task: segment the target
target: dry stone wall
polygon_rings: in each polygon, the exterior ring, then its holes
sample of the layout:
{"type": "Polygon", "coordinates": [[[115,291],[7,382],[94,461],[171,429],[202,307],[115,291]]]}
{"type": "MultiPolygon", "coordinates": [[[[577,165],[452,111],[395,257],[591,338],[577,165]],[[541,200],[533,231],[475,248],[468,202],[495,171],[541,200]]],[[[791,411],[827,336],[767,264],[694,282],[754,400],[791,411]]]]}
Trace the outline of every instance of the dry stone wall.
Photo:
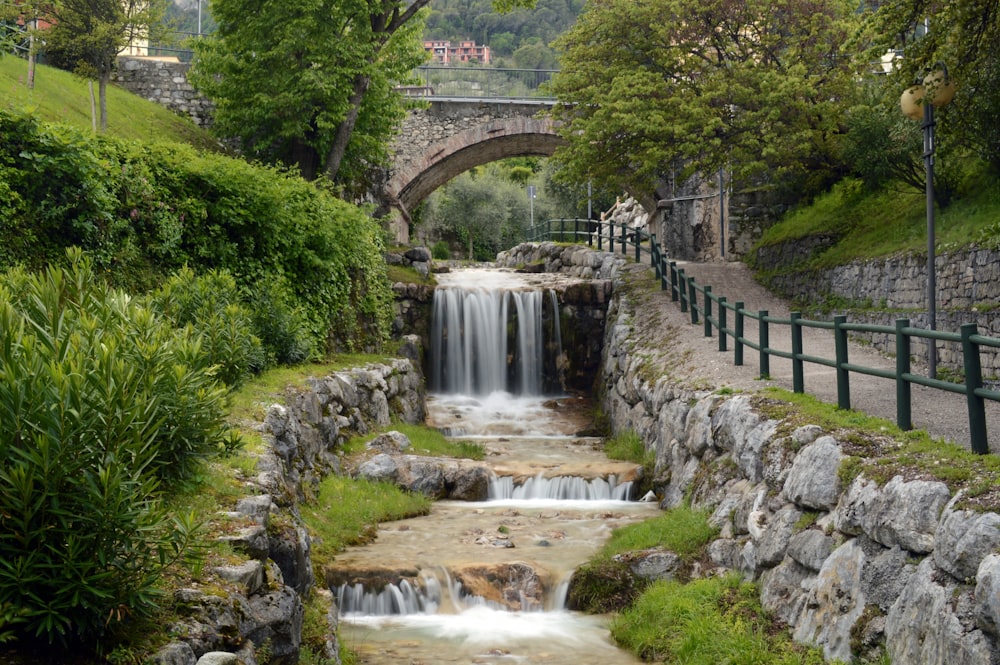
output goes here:
{"type": "MultiPolygon", "coordinates": [[[[846,443],[815,425],[794,427],[766,416],[756,395],[724,395],[685,386],[668,378],[667,367],[655,372],[649,360],[658,356],[652,345],[664,343],[659,331],[636,329],[635,307],[627,281],[650,277],[613,260],[605,273],[614,283],[605,332],[602,380],[602,404],[616,431],[634,430],[656,456],[655,483],[665,509],[690,499],[694,507],[709,510],[720,535],[708,547],[710,566],[718,571],[731,569],[760,584],[763,605],[791,627],[795,640],[821,648],[827,659],[848,661],[883,646],[893,662],[911,665],[1000,665],[1000,514],[962,509],[961,494],[953,494],[943,482],[897,476],[881,486],[863,475],[844,481],[841,472],[846,443]]],[[[603,264],[603,260],[549,247],[561,265],[603,264]]]]}
{"type": "Polygon", "coordinates": [[[112,78],[113,82],[123,88],[150,101],[158,103],[183,116],[187,116],[199,126],[205,127],[211,124],[211,116],[214,106],[209,100],[201,95],[187,80],[187,75],[190,65],[171,59],[120,57],[118,61],[118,67],[112,78]]]}
{"type": "MultiPolygon", "coordinates": [[[[233,533],[222,538],[245,559],[239,563],[217,567],[208,572],[219,584],[178,590],[174,599],[184,618],[164,629],[173,639],[151,659],[158,665],[208,665],[212,663],[291,665],[299,662],[303,613],[303,598],[313,592],[329,597],[329,591],[315,588],[309,535],[298,515],[297,507],[327,474],[340,471],[339,449],[349,436],[389,425],[394,418],[412,424],[424,421],[424,382],[419,366],[404,358],[384,364],[375,364],[310,380],[307,389],[289,392],[284,403],[271,405],[260,428],[269,446],[256,462],[256,475],[249,481],[256,493],[240,501],[228,515],[234,524],[233,533]]],[[[333,663],[341,663],[336,638],[337,613],[331,601],[327,618],[329,638],[323,656],[333,663]]],[[[407,346],[414,346],[418,340],[408,339],[407,346]]]]}
{"type": "MultiPolygon", "coordinates": [[[[909,318],[913,326],[927,327],[927,275],[926,256],[900,255],[883,259],[853,262],[847,265],[819,271],[798,271],[785,269],[767,276],[766,285],[795,302],[822,303],[829,302],[838,303],[836,311],[844,311],[852,322],[892,326],[897,318],[909,318]]],[[[1000,318],[995,315],[1000,302],[1000,251],[971,248],[939,255],[935,261],[937,301],[937,329],[955,332],[965,323],[976,323],[980,334],[1000,338],[1000,318]]],[[[763,249],[758,253],[757,268],[766,273],[781,267],[799,263],[827,246],[831,239],[826,237],[813,237],[778,247],[763,249]]],[[[939,359],[943,366],[961,369],[963,363],[960,345],[939,343],[939,359]]],[[[1000,352],[984,348],[981,356],[984,375],[1000,377],[1000,352]]],[[[871,333],[858,335],[883,352],[894,352],[894,337],[871,333]]]]}

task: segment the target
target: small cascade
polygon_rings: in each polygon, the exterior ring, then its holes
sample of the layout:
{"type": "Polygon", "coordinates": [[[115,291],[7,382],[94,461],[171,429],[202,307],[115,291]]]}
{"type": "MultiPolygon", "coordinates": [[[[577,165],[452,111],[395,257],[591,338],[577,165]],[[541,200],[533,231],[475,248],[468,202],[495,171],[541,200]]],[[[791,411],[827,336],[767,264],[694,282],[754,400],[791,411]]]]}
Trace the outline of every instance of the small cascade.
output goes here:
{"type": "MultiPolygon", "coordinates": [[[[420,584],[412,584],[407,580],[386,584],[378,591],[367,589],[362,582],[340,585],[336,590],[337,606],[342,615],[397,616],[420,614],[432,615],[438,613],[448,600],[451,610],[462,611],[472,608],[486,608],[497,611],[512,611],[512,606],[471,593],[446,570],[440,570],[441,580],[434,572],[422,571],[420,584]],[[443,596],[442,590],[447,590],[447,597],[443,596]]],[[[511,602],[518,611],[544,611],[544,604],[532,597],[511,578],[506,581],[516,593],[516,601],[511,602]]],[[[555,591],[555,597],[548,602],[549,609],[560,609],[564,608],[568,585],[568,577],[555,591]]]]}
{"type": "Polygon", "coordinates": [[[542,395],[561,388],[558,370],[561,347],[558,300],[554,291],[548,290],[548,304],[542,290],[528,290],[498,285],[483,284],[475,286],[441,285],[435,291],[432,309],[431,390],[439,393],[485,395],[500,392],[522,395],[542,395]],[[555,355],[545,353],[548,349],[555,350],[555,355]]]}
{"type": "Polygon", "coordinates": [[[616,500],[627,501],[631,500],[633,481],[627,481],[619,483],[616,475],[611,475],[605,478],[586,479],[574,476],[561,476],[548,478],[540,474],[519,485],[515,485],[513,476],[492,477],[488,490],[489,500],[538,500],[599,501],[616,500]]]}
{"type": "Polygon", "coordinates": [[[437,612],[441,602],[441,586],[435,577],[425,577],[423,586],[415,586],[405,579],[396,584],[387,584],[379,591],[367,590],[361,582],[352,585],[344,584],[337,589],[337,605],[342,614],[359,614],[379,616],[402,615],[437,612]]]}

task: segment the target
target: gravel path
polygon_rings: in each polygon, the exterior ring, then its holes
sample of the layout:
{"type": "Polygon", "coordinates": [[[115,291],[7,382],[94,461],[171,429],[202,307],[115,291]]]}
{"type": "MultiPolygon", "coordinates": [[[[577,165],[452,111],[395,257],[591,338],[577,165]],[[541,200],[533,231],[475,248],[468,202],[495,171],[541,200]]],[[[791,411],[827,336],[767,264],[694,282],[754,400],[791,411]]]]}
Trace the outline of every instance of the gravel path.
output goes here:
{"type": "MultiPolygon", "coordinates": [[[[703,380],[712,385],[748,391],[771,385],[792,390],[792,364],[790,360],[774,357],[770,358],[770,380],[759,380],[759,356],[756,350],[744,347],[744,366],[734,366],[731,339],[728,352],[718,352],[718,337],[705,338],[703,324],[691,325],[689,313],[681,313],[678,303],[670,301],[669,291],[661,291],[658,301],[662,318],[682,331],[675,345],[693,360],[690,378],[703,380]]],[[[748,309],[756,311],[766,309],[771,316],[788,318],[789,304],[758,284],[747,267],[740,263],[708,263],[676,262],[700,285],[711,285],[714,294],[726,296],[729,302],[735,302],[737,293],[748,309]]],[[[926,430],[932,435],[969,448],[969,427],[965,396],[915,385],[912,389],[912,419],[915,427],[926,430]]],[[[850,383],[852,408],[896,422],[895,381],[851,372],[850,383]]],[[[804,384],[806,392],[827,403],[837,404],[836,373],[834,369],[806,362],[804,384]]],[[[833,331],[804,328],[803,333],[803,353],[833,360],[835,356],[833,331]]],[[[850,363],[893,370],[895,361],[866,346],[851,342],[848,354],[850,363]]],[[[987,429],[992,453],[1000,453],[1000,404],[987,401],[987,429]]],[[[790,326],[770,326],[770,347],[786,351],[791,351],[790,326]]],[[[757,321],[748,319],[744,332],[747,338],[757,341],[757,321]]],[[[922,371],[915,366],[913,372],[922,371]]]]}

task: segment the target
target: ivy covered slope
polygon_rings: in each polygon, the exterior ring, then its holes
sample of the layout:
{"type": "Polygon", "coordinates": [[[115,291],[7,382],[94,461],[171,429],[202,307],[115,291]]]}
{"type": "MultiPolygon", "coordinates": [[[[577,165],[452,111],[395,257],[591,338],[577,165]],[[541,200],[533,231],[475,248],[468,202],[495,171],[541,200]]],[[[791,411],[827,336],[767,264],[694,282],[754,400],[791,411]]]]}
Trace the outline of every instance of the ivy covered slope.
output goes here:
{"type": "Polygon", "coordinates": [[[0,111],[0,217],[0,268],[19,265],[33,271],[64,259],[66,247],[79,246],[92,261],[96,271],[112,285],[135,295],[159,286],[172,273],[186,266],[199,273],[215,270],[231,274],[247,303],[262,301],[303,318],[313,355],[337,348],[359,350],[376,348],[386,339],[391,319],[390,292],[385,275],[380,228],[368,213],[287,172],[174,144],[129,142],[105,136],[95,137],[69,127],[43,124],[33,117],[0,111]]]}

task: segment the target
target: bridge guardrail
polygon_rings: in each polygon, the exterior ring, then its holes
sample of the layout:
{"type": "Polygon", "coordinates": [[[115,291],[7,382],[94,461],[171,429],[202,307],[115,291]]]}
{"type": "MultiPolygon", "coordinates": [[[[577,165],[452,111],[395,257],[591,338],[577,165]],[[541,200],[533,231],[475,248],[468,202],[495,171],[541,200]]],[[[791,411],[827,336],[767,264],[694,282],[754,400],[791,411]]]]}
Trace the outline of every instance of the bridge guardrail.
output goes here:
{"type": "Polygon", "coordinates": [[[538,70],[463,66],[425,65],[413,71],[419,83],[402,89],[407,95],[415,97],[435,97],[489,99],[530,99],[540,101],[554,101],[553,97],[547,95],[544,88],[558,70],[538,70]]]}
{"type": "Polygon", "coordinates": [[[896,390],[896,425],[903,431],[912,429],[912,384],[965,395],[969,422],[971,450],[979,454],[989,454],[985,409],[985,400],[1000,402],[1000,392],[984,387],[980,354],[983,347],[1000,349],[1000,339],[979,334],[976,323],[963,324],[958,332],[935,331],[911,326],[908,318],[898,318],[893,326],[852,323],[842,314],[829,321],[804,319],[800,312],[791,312],[788,318],[772,317],[767,310],[749,311],[742,301],[731,302],[727,297],[713,292],[711,285],[701,285],[670,260],[654,234],[605,220],[575,219],[552,219],[529,229],[528,238],[534,241],[546,239],[587,244],[602,249],[606,240],[610,252],[616,252],[616,243],[623,255],[633,254],[637,263],[647,255],[662,290],[670,290],[671,301],[677,302],[681,312],[690,313],[691,325],[703,325],[704,337],[718,335],[720,352],[727,352],[730,339],[733,344],[733,365],[744,365],[746,347],[757,351],[761,379],[769,377],[771,356],[792,360],[793,392],[805,393],[804,366],[807,362],[835,368],[839,409],[851,409],[850,373],[864,374],[894,381],[896,390]],[[964,383],[955,383],[911,373],[911,348],[913,339],[960,344],[963,357],[964,383]],[[849,362],[848,332],[881,333],[895,337],[895,370],[869,367],[849,362]],[[825,358],[804,353],[802,332],[804,328],[831,330],[834,336],[835,358],[825,358]],[[791,350],[778,349],[769,345],[772,325],[791,327],[791,350]],[[748,319],[757,322],[757,338],[749,338],[744,334],[748,319]]]}

